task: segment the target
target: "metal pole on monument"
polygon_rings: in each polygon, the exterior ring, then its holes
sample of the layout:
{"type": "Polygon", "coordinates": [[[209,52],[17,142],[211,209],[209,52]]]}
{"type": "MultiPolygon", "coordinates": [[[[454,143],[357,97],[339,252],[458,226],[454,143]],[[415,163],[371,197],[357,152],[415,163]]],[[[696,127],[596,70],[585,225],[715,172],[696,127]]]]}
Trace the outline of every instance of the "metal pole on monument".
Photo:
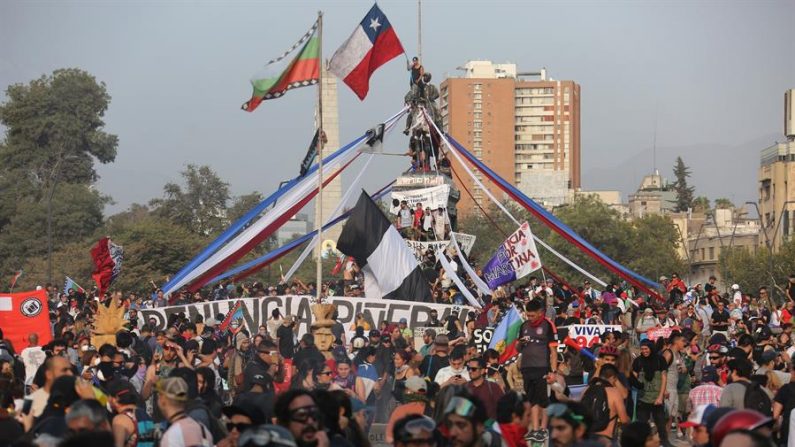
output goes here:
{"type": "Polygon", "coordinates": [[[315,217],[315,221],[317,233],[316,264],[316,298],[319,303],[322,298],[322,217],[323,173],[323,107],[322,94],[324,63],[322,55],[323,15],[322,11],[318,11],[318,45],[319,51],[318,58],[319,62],[318,95],[318,144],[317,154],[318,160],[318,188],[315,217]]]}

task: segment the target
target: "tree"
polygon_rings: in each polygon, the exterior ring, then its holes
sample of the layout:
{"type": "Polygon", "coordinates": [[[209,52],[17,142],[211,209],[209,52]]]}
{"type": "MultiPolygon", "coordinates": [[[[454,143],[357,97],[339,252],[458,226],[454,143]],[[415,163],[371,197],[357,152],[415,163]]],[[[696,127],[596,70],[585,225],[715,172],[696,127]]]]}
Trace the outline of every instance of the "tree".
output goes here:
{"type": "Polygon", "coordinates": [[[151,200],[150,204],[154,209],[155,214],[187,229],[192,233],[206,236],[220,232],[228,225],[227,212],[227,204],[230,198],[228,183],[222,181],[214,171],[208,166],[198,166],[190,164],[181,174],[186,186],[185,191],[179,184],[169,183],[164,186],[164,198],[151,200]]]}
{"type": "Polygon", "coordinates": [[[677,157],[673,171],[676,179],[673,188],[677,196],[676,211],[680,212],[684,212],[693,207],[693,195],[696,188],[688,186],[687,180],[691,174],[690,169],[684,163],[681,157],[677,157]]]}
{"type": "Polygon", "coordinates": [[[735,208],[735,205],[729,199],[725,198],[719,198],[715,200],[715,208],[718,209],[728,209],[735,208]]]}
{"type": "Polygon", "coordinates": [[[710,212],[711,208],[710,201],[707,197],[703,196],[699,196],[693,200],[692,204],[692,208],[694,212],[706,213],[710,212]]]}
{"type": "Polygon", "coordinates": [[[256,191],[251,193],[239,196],[234,199],[233,203],[229,208],[227,214],[230,222],[234,222],[238,220],[256,206],[263,200],[263,195],[256,191]]]}
{"type": "MultiPolygon", "coordinates": [[[[68,239],[54,239],[60,223],[54,220],[53,202],[59,197],[56,206],[65,209],[86,205],[84,198],[93,197],[96,202],[89,205],[89,212],[105,202],[106,198],[87,190],[72,189],[65,196],[57,193],[59,184],[80,186],[85,189],[98,178],[94,166],[94,160],[104,163],[113,162],[116,156],[118,137],[104,131],[103,116],[108,107],[110,98],[103,83],[98,83],[94,77],[80,69],[62,69],[25,84],[13,84],[6,89],[7,101],[0,106],[0,123],[6,127],[6,139],[0,146],[0,219],[0,245],[9,246],[8,240],[16,237],[15,233],[20,230],[33,237],[20,246],[14,244],[12,252],[5,252],[0,269],[15,268],[9,265],[37,252],[45,234],[47,258],[51,261],[51,251],[80,233],[68,234],[68,239]],[[46,226],[42,228],[40,219],[31,223],[38,233],[31,233],[31,228],[13,228],[14,221],[19,222],[31,217],[38,218],[43,203],[46,226]],[[63,202],[75,198],[77,203],[63,202]]],[[[48,262],[48,278],[52,277],[52,263],[48,262]]]]}

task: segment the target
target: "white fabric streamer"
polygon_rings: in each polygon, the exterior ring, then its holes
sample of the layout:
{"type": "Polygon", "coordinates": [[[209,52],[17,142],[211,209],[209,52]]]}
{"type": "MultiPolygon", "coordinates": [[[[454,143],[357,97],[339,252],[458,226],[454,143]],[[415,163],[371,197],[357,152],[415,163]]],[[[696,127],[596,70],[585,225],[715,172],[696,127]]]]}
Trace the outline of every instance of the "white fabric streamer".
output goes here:
{"type": "Polygon", "coordinates": [[[460,291],[473,307],[480,309],[483,306],[479,303],[465,286],[461,280],[456,274],[442,250],[437,250],[436,255],[437,259],[441,262],[446,274],[451,278],[460,291]]]}
{"type": "Polygon", "coordinates": [[[459,247],[455,238],[455,236],[451,231],[451,244],[456,252],[459,259],[465,270],[472,280],[477,287],[481,294],[486,295],[492,295],[493,293],[488,286],[476,273],[471,266],[464,257],[462,252],[459,247]]]}

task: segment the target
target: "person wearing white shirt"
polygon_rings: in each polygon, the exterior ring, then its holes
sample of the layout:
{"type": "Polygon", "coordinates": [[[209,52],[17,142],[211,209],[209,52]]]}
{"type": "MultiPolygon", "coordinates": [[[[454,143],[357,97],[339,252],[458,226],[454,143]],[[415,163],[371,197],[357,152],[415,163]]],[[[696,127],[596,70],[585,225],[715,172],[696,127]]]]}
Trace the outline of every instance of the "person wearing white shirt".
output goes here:
{"type": "Polygon", "coordinates": [[[39,345],[39,338],[37,333],[31,333],[28,338],[29,344],[30,346],[22,350],[20,354],[25,368],[25,385],[30,385],[37,371],[46,359],[46,354],[39,345]]]}
{"type": "Polygon", "coordinates": [[[436,375],[435,381],[441,388],[452,385],[464,385],[469,382],[470,378],[464,359],[466,351],[462,345],[453,349],[450,355],[450,365],[439,370],[436,375]]]}

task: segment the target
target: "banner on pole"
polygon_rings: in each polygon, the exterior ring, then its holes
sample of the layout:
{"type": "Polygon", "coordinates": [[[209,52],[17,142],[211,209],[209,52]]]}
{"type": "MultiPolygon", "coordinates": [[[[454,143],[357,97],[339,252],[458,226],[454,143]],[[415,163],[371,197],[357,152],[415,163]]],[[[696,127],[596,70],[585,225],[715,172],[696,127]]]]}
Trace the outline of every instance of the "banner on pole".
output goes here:
{"type": "MultiPolygon", "coordinates": [[[[406,239],[407,244],[411,250],[418,262],[418,263],[422,263],[424,254],[429,250],[433,253],[435,253],[439,250],[444,250],[448,255],[453,256],[452,249],[450,248],[451,242],[450,240],[431,241],[418,241],[406,239]]],[[[453,233],[458,242],[459,246],[466,256],[468,256],[476,240],[476,236],[463,233],[453,233]]]]}
{"type": "Polygon", "coordinates": [[[501,285],[521,278],[542,267],[541,261],[528,223],[525,222],[499,246],[495,254],[483,268],[483,276],[490,289],[494,290],[501,285]]]}
{"type": "Polygon", "coordinates": [[[17,352],[28,346],[28,336],[33,333],[38,334],[40,346],[50,342],[52,338],[49,316],[49,308],[45,289],[34,291],[5,294],[0,293],[0,324],[5,339],[11,340],[17,352]]]}
{"type": "Polygon", "coordinates": [[[558,335],[561,340],[568,336],[578,344],[582,348],[590,348],[595,344],[599,343],[601,335],[607,332],[622,332],[622,325],[605,325],[584,324],[580,325],[571,325],[558,328],[558,335]]]}

